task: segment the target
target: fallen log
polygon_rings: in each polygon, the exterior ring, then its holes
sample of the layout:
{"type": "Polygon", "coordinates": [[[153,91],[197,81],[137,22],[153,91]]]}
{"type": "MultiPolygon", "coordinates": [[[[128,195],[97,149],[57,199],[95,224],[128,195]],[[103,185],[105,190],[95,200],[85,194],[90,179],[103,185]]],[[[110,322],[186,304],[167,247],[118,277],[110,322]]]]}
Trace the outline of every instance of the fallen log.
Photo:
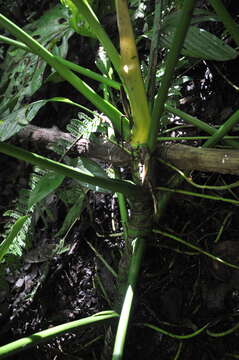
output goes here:
{"type": "Polygon", "coordinates": [[[198,147],[194,147],[186,145],[178,144],[168,144],[163,146],[158,147],[157,151],[157,155],[162,158],[162,159],[171,163],[181,170],[196,170],[206,172],[214,172],[224,174],[230,174],[239,175],[239,150],[229,149],[207,148],[198,147]]]}
{"type": "MultiPolygon", "coordinates": [[[[230,174],[239,175],[239,150],[227,149],[209,148],[193,147],[188,145],[176,144],[165,144],[159,145],[156,152],[156,156],[161,158],[166,161],[171,163],[181,170],[196,170],[206,172],[214,172],[224,174],[230,174]]],[[[100,137],[95,141],[91,141],[87,139],[75,139],[71,134],[61,131],[55,127],[49,129],[45,128],[41,128],[33,125],[28,125],[16,135],[22,141],[26,140],[35,143],[42,144],[48,146],[60,140],[66,140],[71,143],[70,154],[74,156],[84,156],[90,158],[112,163],[117,166],[126,166],[130,164],[130,153],[120,146],[100,137]]]]}
{"type": "Polygon", "coordinates": [[[69,149],[67,153],[72,156],[84,156],[90,158],[112,163],[117,166],[127,166],[130,162],[130,154],[120,146],[109,141],[102,137],[98,137],[97,141],[93,141],[83,138],[77,139],[69,133],[64,132],[60,130],[56,127],[48,128],[41,128],[33,125],[29,125],[24,128],[17,134],[17,138],[22,142],[30,142],[34,144],[41,145],[48,148],[53,144],[60,140],[66,140],[69,144],[69,149]]]}

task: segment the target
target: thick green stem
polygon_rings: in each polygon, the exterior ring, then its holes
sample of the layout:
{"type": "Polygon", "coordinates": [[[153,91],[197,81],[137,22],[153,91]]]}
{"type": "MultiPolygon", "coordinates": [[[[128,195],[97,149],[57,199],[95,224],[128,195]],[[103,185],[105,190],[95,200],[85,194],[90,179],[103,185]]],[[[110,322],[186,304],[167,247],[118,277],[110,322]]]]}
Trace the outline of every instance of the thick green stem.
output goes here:
{"type": "Polygon", "coordinates": [[[142,261],[144,251],[145,247],[145,238],[138,238],[134,240],[133,248],[133,252],[130,266],[129,270],[128,283],[122,308],[118,325],[115,344],[114,347],[112,360],[119,360],[123,358],[123,354],[125,341],[129,322],[131,311],[132,313],[132,308],[137,282],[138,276],[140,269],[142,261]]]}
{"type": "Polygon", "coordinates": [[[128,5],[126,0],[116,0],[117,21],[120,41],[120,51],[121,59],[120,70],[125,90],[128,96],[133,123],[131,143],[132,147],[137,147],[141,145],[145,145],[149,136],[149,132],[151,120],[151,117],[148,106],[145,89],[142,77],[134,33],[129,13],[128,5]]]}
{"type": "Polygon", "coordinates": [[[142,188],[142,192],[140,196],[132,200],[131,207],[131,217],[128,226],[128,232],[129,236],[128,243],[126,243],[123,255],[119,265],[118,278],[118,291],[114,306],[114,307],[118,313],[121,307],[120,319],[115,342],[113,359],[117,360],[122,359],[124,346],[128,325],[133,303],[137,280],[139,273],[146,242],[146,238],[151,234],[153,217],[153,206],[151,196],[151,194],[142,188]]]}

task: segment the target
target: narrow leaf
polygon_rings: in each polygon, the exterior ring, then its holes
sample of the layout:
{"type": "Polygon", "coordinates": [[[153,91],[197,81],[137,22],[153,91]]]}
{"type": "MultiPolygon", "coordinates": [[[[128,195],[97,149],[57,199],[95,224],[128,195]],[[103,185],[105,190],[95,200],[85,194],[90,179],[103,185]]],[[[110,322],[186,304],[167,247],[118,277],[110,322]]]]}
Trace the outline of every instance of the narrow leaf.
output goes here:
{"type": "Polygon", "coordinates": [[[57,174],[53,172],[50,172],[43,176],[39,181],[36,186],[32,191],[28,202],[28,207],[29,209],[34,205],[43,199],[52,192],[58,187],[59,187],[64,179],[64,176],[62,175],[57,174]]]}
{"type": "Polygon", "coordinates": [[[18,219],[12,227],[9,234],[5,240],[0,244],[0,262],[2,261],[3,257],[7,254],[10,247],[12,243],[22,228],[25,222],[29,217],[28,214],[27,216],[23,216],[18,219]]]}
{"type": "Polygon", "coordinates": [[[79,219],[80,215],[84,208],[85,193],[83,191],[79,198],[78,197],[75,201],[75,203],[69,210],[59,231],[58,230],[57,236],[60,237],[65,236],[65,235],[77,219],[79,219]]]}

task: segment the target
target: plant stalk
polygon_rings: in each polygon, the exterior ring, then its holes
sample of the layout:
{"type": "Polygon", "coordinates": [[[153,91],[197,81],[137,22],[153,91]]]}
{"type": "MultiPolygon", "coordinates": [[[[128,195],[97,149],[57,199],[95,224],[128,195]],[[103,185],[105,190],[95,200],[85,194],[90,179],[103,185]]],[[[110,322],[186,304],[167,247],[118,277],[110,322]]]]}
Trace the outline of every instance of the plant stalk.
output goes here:
{"type": "Polygon", "coordinates": [[[149,132],[151,120],[143,81],[140,69],[138,54],[136,46],[134,34],[128,10],[127,0],[116,0],[117,21],[120,39],[120,52],[121,56],[120,71],[126,93],[127,93],[130,104],[131,112],[133,120],[133,127],[131,145],[134,146],[145,145],[149,136],[149,132]]]}
{"type": "Polygon", "coordinates": [[[132,308],[137,282],[138,276],[142,261],[144,251],[145,247],[145,238],[135,238],[133,246],[133,251],[129,270],[128,283],[122,308],[118,325],[112,360],[119,360],[123,358],[124,346],[128,327],[131,311],[132,313],[132,308]]]}
{"type": "Polygon", "coordinates": [[[157,135],[160,125],[160,119],[163,113],[166,100],[167,100],[168,92],[170,86],[174,75],[174,70],[181,50],[190,24],[191,18],[195,4],[196,4],[196,0],[189,0],[183,2],[183,6],[180,14],[174,35],[173,42],[168,54],[166,61],[166,68],[165,73],[163,77],[161,86],[159,90],[153,107],[152,122],[150,132],[150,136],[148,142],[148,146],[151,151],[155,150],[157,139],[157,135]]]}
{"type": "Polygon", "coordinates": [[[84,319],[77,320],[50,328],[36,333],[28,337],[25,337],[0,347],[0,358],[2,359],[33,346],[40,343],[49,341],[50,339],[60,335],[66,332],[71,331],[79,327],[88,326],[94,323],[104,321],[118,317],[118,314],[112,311],[99,313],[84,319]]]}

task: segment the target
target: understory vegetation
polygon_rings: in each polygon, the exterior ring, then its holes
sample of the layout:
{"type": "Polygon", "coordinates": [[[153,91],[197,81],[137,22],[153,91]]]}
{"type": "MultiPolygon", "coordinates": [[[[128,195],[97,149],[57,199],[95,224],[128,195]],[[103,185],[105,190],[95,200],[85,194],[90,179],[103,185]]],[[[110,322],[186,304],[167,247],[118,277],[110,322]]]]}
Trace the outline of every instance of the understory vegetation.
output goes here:
{"type": "Polygon", "coordinates": [[[23,1],[0,2],[0,190],[0,359],[91,359],[100,360],[115,359],[235,359],[239,358],[238,332],[239,326],[239,244],[238,240],[239,170],[239,144],[238,57],[239,35],[237,6],[234,1],[207,0],[128,0],[66,0],[29,3],[23,1]]]}

